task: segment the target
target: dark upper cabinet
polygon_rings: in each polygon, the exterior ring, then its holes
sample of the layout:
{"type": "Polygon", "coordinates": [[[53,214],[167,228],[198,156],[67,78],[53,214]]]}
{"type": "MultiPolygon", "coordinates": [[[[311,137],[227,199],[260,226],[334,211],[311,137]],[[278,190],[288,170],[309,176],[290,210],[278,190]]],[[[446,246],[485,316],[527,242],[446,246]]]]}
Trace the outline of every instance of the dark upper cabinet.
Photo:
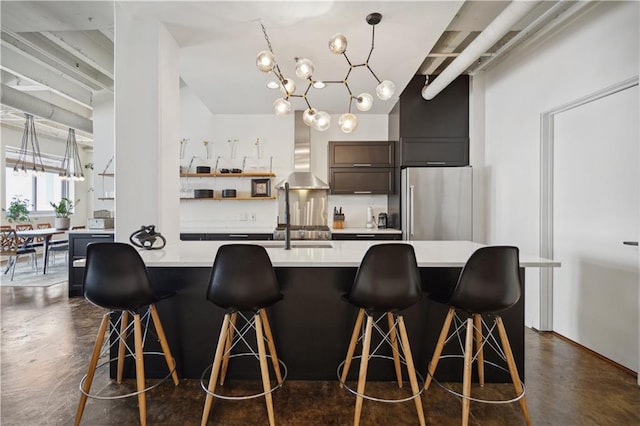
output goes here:
{"type": "Polygon", "coordinates": [[[329,167],[394,167],[394,158],[393,143],[388,141],[355,142],[351,141],[332,141],[329,145],[329,167]]]}
{"type": "MultiPolygon", "coordinates": [[[[398,102],[389,115],[389,138],[398,140],[396,156],[399,167],[416,166],[461,166],[469,164],[469,76],[461,75],[429,102],[421,97],[421,91],[426,78],[422,75],[416,75],[401,94],[398,102]]],[[[432,81],[437,76],[431,76],[432,81]]]]}
{"type": "Polygon", "coordinates": [[[330,168],[329,175],[330,194],[389,194],[393,192],[394,186],[394,168],[346,168],[330,168]]]}
{"type": "Polygon", "coordinates": [[[329,182],[331,194],[392,194],[394,190],[395,175],[394,171],[395,155],[395,146],[393,141],[331,141],[328,146],[329,182]]]}

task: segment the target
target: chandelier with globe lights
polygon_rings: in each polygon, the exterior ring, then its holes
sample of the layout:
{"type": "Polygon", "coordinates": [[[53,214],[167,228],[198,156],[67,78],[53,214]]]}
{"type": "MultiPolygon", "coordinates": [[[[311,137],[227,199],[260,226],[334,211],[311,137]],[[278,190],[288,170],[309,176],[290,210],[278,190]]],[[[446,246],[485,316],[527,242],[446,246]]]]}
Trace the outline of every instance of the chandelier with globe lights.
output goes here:
{"type": "Polygon", "coordinates": [[[350,133],[357,129],[357,118],[351,111],[353,102],[359,111],[369,111],[373,105],[373,95],[364,92],[356,96],[351,91],[348,82],[351,72],[354,68],[365,67],[377,81],[376,94],[380,100],[389,100],[395,92],[395,84],[389,80],[381,81],[370,67],[369,62],[374,49],[375,27],[381,20],[383,16],[379,13],[372,13],[366,16],[367,23],[372,26],[372,35],[371,48],[365,62],[360,64],[353,64],[346,55],[347,41],[345,35],[338,33],[329,38],[329,50],[333,53],[344,57],[348,65],[347,73],[343,80],[313,80],[314,66],[310,60],[305,58],[295,58],[295,73],[297,77],[307,83],[306,89],[301,94],[297,94],[295,81],[291,78],[284,76],[277,61],[264,25],[261,23],[262,30],[269,49],[259,52],[256,60],[256,64],[259,70],[266,73],[272,72],[276,77],[278,82],[271,88],[280,88],[283,96],[279,98],[273,103],[275,114],[279,116],[286,116],[291,110],[290,98],[302,98],[305,102],[307,107],[303,113],[303,120],[305,124],[319,131],[325,131],[331,126],[331,117],[326,111],[322,111],[312,107],[308,97],[311,88],[322,89],[328,84],[343,84],[348,92],[349,98],[348,112],[340,115],[338,122],[339,127],[343,133],[350,133]]]}

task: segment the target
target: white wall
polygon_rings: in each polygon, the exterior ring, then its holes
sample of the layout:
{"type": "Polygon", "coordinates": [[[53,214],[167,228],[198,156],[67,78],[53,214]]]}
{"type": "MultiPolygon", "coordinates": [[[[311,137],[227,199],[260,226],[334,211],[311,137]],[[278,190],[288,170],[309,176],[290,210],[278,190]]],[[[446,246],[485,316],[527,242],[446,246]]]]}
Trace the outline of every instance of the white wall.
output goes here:
{"type": "MultiPolygon", "coordinates": [[[[186,170],[192,159],[191,172],[198,165],[207,165],[214,169],[218,156],[222,156],[218,168],[240,168],[248,171],[269,170],[273,158],[272,169],[277,177],[271,179],[272,194],[276,194],[275,185],[293,171],[294,116],[278,117],[273,114],[253,115],[212,115],[188,87],[182,87],[181,92],[181,138],[188,139],[184,157],[180,162],[182,168],[186,170]],[[229,139],[238,139],[235,159],[230,159],[229,139]],[[262,159],[258,159],[255,142],[259,138],[263,147],[262,159]],[[204,140],[209,142],[210,152],[208,160],[204,140]]],[[[180,228],[183,232],[224,231],[237,230],[263,232],[271,232],[277,224],[277,200],[226,201],[183,200],[180,204],[180,228]]],[[[360,114],[357,132],[347,135],[339,131],[336,124],[339,116],[332,116],[332,127],[326,132],[311,131],[311,171],[320,178],[328,182],[328,140],[387,140],[387,115],[370,115],[360,114]]],[[[373,206],[375,214],[387,210],[387,196],[329,196],[329,207],[342,206],[347,219],[346,226],[361,227],[365,226],[366,206],[373,206]]],[[[234,188],[240,191],[250,191],[250,179],[234,178],[181,178],[181,190],[186,195],[199,188],[217,191],[226,188],[234,188]]]]}
{"type": "MultiPolygon", "coordinates": [[[[486,201],[486,231],[488,243],[506,243],[518,245],[524,252],[539,253],[540,195],[540,114],[553,108],[634,76],[638,75],[638,2],[603,2],[550,38],[540,41],[537,47],[522,54],[515,53],[505,61],[484,72],[479,80],[485,84],[484,97],[484,197],[486,201]]],[[[528,269],[527,274],[525,323],[536,328],[539,324],[537,292],[540,272],[528,269]]]]}

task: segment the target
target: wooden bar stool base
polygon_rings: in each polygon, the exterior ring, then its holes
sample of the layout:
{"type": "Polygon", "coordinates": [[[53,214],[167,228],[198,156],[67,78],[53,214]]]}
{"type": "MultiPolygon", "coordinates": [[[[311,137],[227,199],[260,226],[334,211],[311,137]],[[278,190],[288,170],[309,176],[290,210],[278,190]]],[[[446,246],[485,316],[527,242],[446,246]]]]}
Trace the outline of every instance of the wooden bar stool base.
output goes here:
{"type": "Polygon", "coordinates": [[[141,317],[138,313],[131,311],[121,311],[116,320],[112,321],[111,316],[116,311],[110,311],[104,315],[98,333],[89,367],[88,373],[81,379],[80,384],[81,397],[74,424],[79,425],[88,398],[106,400],[122,399],[134,396],[138,397],[140,424],[146,425],[146,392],[157,387],[171,377],[177,386],[179,382],[175,365],[175,361],[171,354],[162,326],[154,306],[150,305],[147,311],[141,317]],[[122,383],[125,358],[134,358],[136,367],[136,392],[107,396],[98,393],[92,394],[91,389],[96,371],[117,361],[117,376],[116,383],[122,383]],[[144,356],[163,356],[168,366],[168,374],[150,386],[146,386],[144,370],[144,356]],[[145,338],[149,329],[149,320],[153,321],[157,336],[162,348],[163,352],[143,351],[145,338]],[[118,343],[118,356],[98,364],[99,358],[104,355],[108,354],[113,345],[112,340],[118,343]],[[134,350],[126,343],[126,339],[133,331],[134,337],[134,350]],[[132,323],[127,322],[130,314],[134,318],[132,323]],[[105,341],[108,329],[112,330],[105,341]]]}
{"type": "Polygon", "coordinates": [[[450,308],[441,331],[439,339],[427,372],[424,389],[428,389],[432,381],[448,392],[462,399],[462,424],[467,426],[471,402],[495,404],[507,404],[519,401],[527,426],[531,424],[525,397],[526,390],[523,383],[520,379],[503,323],[500,316],[495,316],[495,321],[493,327],[489,327],[478,313],[464,320],[459,317],[454,308],[450,308]],[[477,363],[480,385],[484,387],[484,369],[486,365],[509,373],[517,395],[513,398],[501,400],[471,397],[471,376],[474,362],[477,363]],[[440,359],[450,359],[453,358],[464,358],[463,389],[461,393],[437,381],[433,376],[440,359]],[[464,343],[463,354],[441,355],[445,344],[464,332],[464,343]],[[486,360],[484,356],[485,347],[490,347],[505,362],[506,366],[500,365],[486,360]],[[500,343],[492,333],[498,331],[500,343]],[[448,335],[452,322],[454,331],[448,335]]]}
{"type": "Polygon", "coordinates": [[[351,340],[346,358],[337,368],[337,374],[341,387],[356,396],[356,405],[354,419],[354,425],[358,425],[360,421],[363,399],[386,403],[399,403],[414,400],[420,425],[425,425],[424,413],[420,396],[424,390],[424,378],[415,370],[408,338],[402,316],[387,312],[381,314],[376,321],[373,314],[367,313],[364,309],[360,309],[353,331],[351,340]],[[405,366],[407,371],[411,389],[411,394],[405,398],[391,399],[372,396],[365,393],[367,371],[369,362],[372,358],[385,359],[394,362],[398,387],[402,388],[402,382],[401,365],[405,366]],[[374,329],[392,349],[392,356],[381,355],[376,352],[383,344],[371,351],[371,340],[374,329]],[[360,368],[357,389],[353,389],[347,385],[346,380],[353,359],[360,359],[360,368]],[[361,340],[363,344],[362,355],[354,356],[356,346],[361,340]],[[386,317],[389,330],[386,334],[379,325],[386,317]],[[366,317],[366,324],[362,333],[360,331],[365,315],[366,317]]]}

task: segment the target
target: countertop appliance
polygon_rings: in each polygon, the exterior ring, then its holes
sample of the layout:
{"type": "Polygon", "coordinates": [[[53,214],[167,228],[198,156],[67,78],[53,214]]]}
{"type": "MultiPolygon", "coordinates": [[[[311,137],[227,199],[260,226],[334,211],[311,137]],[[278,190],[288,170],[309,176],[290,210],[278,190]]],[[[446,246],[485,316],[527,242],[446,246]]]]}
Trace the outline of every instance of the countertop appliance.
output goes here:
{"type": "Polygon", "coordinates": [[[379,213],[378,218],[377,225],[378,229],[386,229],[388,225],[388,218],[387,213],[379,213]]]}
{"type": "Polygon", "coordinates": [[[403,240],[472,240],[472,169],[469,165],[461,167],[414,167],[403,169],[401,173],[401,209],[403,240]]]}

